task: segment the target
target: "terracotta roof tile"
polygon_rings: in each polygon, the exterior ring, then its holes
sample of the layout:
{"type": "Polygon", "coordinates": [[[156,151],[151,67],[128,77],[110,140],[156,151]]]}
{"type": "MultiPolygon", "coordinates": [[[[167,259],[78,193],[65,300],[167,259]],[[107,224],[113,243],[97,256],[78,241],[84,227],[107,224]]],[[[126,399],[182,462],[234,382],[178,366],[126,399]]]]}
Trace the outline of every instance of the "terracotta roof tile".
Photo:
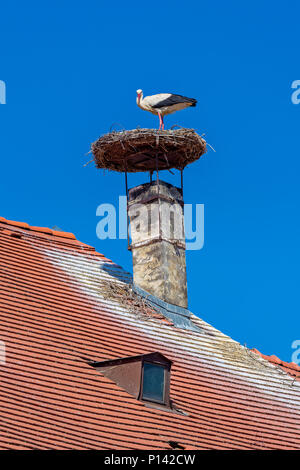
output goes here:
{"type": "Polygon", "coordinates": [[[31,226],[27,223],[8,220],[2,217],[0,217],[0,223],[6,224],[12,226],[12,227],[16,227],[28,230],[35,232],[39,232],[55,236],[69,239],[76,240],[75,234],[66,232],[54,230],[51,229],[46,227],[39,227],[31,226]]]}
{"type": "Polygon", "coordinates": [[[297,380],[300,379],[300,366],[293,362],[288,363],[281,360],[276,356],[274,355],[269,356],[263,354],[256,349],[255,348],[251,350],[253,351],[259,355],[270,362],[270,363],[278,365],[283,370],[292,376],[297,378],[297,380]]]}
{"type": "Polygon", "coordinates": [[[300,449],[300,384],[295,378],[300,371],[298,366],[248,350],[194,315],[191,320],[203,330],[198,333],[177,328],[158,312],[134,306],[126,297],[132,277],[119,266],[76,239],[74,235],[49,229],[34,227],[0,218],[0,340],[6,343],[6,365],[0,365],[0,449],[171,449],[170,442],[189,450],[200,449],[300,449]],[[89,361],[101,361],[149,353],[159,351],[173,362],[171,377],[171,397],[180,412],[150,408],[89,365],[89,361]]]}

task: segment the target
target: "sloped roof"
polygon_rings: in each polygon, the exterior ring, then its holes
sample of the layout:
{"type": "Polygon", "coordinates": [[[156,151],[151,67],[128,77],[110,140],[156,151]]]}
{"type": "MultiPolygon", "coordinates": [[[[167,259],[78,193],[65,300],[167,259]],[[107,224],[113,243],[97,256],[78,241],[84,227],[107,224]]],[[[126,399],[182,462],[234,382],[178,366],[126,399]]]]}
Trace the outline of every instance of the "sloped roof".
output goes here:
{"type": "Polygon", "coordinates": [[[261,353],[261,352],[254,348],[254,349],[251,350],[253,351],[260,355],[261,357],[278,366],[284,371],[295,378],[296,380],[300,380],[300,366],[293,362],[287,362],[283,361],[276,356],[274,355],[265,355],[261,353]]]}
{"type": "Polygon", "coordinates": [[[192,322],[202,330],[197,332],[178,328],[158,312],[153,311],[132,295],[130,288],[131,276],[92,248],[76,240],[72,234],[34,227],[0,218],[0,340],[6,344],[6,364],[0,366],[0,449],[171,449],[170,441],[178,443],[188,449],[300,449],[300,383],[281,366],[242,346],[197,317],[192,315],[192,322]],[[152,408],[137,400],[90,365],[90,361],[101,361],[150,353],[158,351],[172,361],[171,396],[180,412],[152,408]]]}

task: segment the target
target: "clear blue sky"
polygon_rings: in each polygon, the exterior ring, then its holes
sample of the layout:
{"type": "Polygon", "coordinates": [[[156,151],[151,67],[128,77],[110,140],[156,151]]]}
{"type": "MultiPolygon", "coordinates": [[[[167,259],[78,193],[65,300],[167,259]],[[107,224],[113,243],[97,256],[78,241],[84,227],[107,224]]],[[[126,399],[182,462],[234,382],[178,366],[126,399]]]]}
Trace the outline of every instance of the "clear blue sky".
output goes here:
{"type": "MultiPolygon", "coordinates": [[[[299,2],[221,1],[105,2],[87,0],[83,2],[55,1],[47,2],[5,2],[1,7],[1,54],[0,77],[7,84],[7,105],[0,105],[1,201],[0,215],[32,224],[60,228],[74,233],[80,239],[131,271],[131,255],[126,249],[126,241],[99,241],[96,236],[96,206],[104,202],[117,204],[119,194],[124,194],[124,175],[109,173],[104,175],[91,164],[84,168],[90,144],[117,122],[127,129],[158,126],[156,117],[142,111],[135,105],[135,89],[142,88],[146,94],[169,91],[197,98],[199,106],[165,118],[167,127],[176,124],[197,129],[216,150],[185,170],[185,203],[205,203],[205,247],[201,250],[187,253],[189,305],[193,312],[242,343],[290,361],[292,340],[300,339],[299,316],[300,311],[299,280],[300,258],[299,237],[300,233],[299,140],[300,107],[291,103],[291,82],[300,78],[299,61],[299,2]]],[[[130,177],[130,185],[145,181],[144,175],[130,177]]]]}

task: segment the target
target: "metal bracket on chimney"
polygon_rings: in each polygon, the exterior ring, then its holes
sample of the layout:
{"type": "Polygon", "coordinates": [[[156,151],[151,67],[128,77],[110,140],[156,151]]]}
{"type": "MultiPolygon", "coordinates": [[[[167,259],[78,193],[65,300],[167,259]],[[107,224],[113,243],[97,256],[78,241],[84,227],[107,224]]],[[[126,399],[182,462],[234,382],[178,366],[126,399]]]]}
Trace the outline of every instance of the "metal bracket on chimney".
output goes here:
{"type": "Polygon", "coordinates": [[[187,309],[174,305],[168,303],[149,293],[134,284],[132,287],[134,292],[145,300],[149,305],[151,307],[160,312],[163,316],[172,321],[175,327],[200,333],[204,333],[204,331],[193,323],[191,319],[191,312],[187,309]]]}

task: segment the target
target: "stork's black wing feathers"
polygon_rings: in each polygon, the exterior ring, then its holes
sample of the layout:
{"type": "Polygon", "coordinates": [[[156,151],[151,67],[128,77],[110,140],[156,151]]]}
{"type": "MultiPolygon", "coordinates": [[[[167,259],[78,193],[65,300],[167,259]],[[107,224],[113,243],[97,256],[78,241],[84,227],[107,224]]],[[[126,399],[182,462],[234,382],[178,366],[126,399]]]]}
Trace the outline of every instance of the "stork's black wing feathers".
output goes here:
{"type": "Polygon", "coordinates": [[[175,105],[179,103],[191,103],[191,106],[196,106],[197,100],[192,98],[190,98],[180,95],[175,94],[171,94],[169,97],[159,102],[154,105],[151,106],[154,108],[160,108],[162,107],[175,105]]]}

